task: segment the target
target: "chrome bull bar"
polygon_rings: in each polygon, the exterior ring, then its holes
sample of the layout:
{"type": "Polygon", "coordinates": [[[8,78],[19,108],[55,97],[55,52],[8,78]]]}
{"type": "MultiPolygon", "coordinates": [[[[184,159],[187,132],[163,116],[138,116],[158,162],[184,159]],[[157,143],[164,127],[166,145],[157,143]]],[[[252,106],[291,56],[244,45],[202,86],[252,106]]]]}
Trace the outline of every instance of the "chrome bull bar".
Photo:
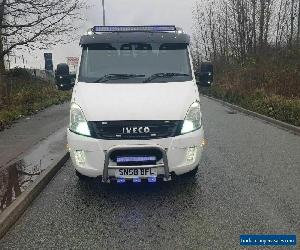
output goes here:
{"type": "Polygon", "coordinates": [[[106,151],[104,151],[105,155],[104,170],[103,168],[102,182],[106,183],[110,183],[109,174],[109,169],[117,169],[121,167],[115,166],[109,166],[110,161],[110,157],[112,153],[118,150],[122,150],[126,149],[129,150],[150,149],[155,149],[159,150],[162,154],[163,159],[163,163],[161,164],[145,166],[122,166],[121,168],[139,169],[142,168],[158,168],[163,167],[164,169],[164,176],[163,180],[166,181],[170,181],[171,177],[169,169],[167,154],[167,149],[165,149],[157,145],[152,146],[152,145],[126,145],[122,146],[117,146],[113,147],[106,151]]]}

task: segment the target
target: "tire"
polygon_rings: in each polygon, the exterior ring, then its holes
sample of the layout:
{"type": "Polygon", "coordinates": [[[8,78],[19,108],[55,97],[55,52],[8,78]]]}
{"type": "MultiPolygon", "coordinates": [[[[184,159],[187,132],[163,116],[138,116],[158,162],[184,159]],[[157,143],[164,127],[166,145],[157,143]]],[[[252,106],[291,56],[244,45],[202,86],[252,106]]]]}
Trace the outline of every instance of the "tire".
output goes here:
{"type": "Polygon", "coordinates": [[[195,178],[199,168],[199,166],[196,167],[196,168],[189,172],[185,174],[186,177],[191,178],[195,178]]]}
{"type": "Polygon", "coordinates": [[[89,178],[87,176],[83,175],[79,172],[76,170],[75,171],[76,175],[79,179],[80,180],[86,180],[89,178]]]}

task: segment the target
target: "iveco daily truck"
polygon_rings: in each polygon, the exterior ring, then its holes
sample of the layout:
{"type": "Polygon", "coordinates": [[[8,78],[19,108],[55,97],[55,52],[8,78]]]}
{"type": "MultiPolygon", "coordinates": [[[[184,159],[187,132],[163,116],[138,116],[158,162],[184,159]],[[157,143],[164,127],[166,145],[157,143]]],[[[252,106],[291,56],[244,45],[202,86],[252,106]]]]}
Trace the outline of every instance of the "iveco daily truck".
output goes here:
{"type": "Polygon", "coordinates": [[[80,39],[82,50],[80,65],[71,101],[70,122],[68,130],[68,142],[71,158],[77,174],[80,178],[87,177],[100,177],[105,184],[114,181],[121,183],[128,181],[133,182],[155,182],[160,179],[166,181],[171,180],[173,176],[187,174],[194,175],[197,171],[204,144],[204,135],[199,95],[194,74],[191,55],[189,47],[190,39],[181,29],[171,25],[155,26],[96,26],[80,39]]]}

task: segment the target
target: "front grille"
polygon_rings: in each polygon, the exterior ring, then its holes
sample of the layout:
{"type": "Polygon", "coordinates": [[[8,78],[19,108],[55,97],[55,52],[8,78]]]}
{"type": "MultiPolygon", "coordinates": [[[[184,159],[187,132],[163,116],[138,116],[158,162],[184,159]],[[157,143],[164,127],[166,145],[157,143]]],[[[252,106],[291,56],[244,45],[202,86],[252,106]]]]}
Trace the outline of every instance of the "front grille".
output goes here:
{"type": "Polygon", "coordinates": [[[111,140],[146,140],[162,138],[174,137],[179,135],[182,127],[183,121],[156,121],[158,120],[151,121],[144,121],[138,120],[140,121],[96,121],[88,122],[89,127],[93,138],[111,140]]]}

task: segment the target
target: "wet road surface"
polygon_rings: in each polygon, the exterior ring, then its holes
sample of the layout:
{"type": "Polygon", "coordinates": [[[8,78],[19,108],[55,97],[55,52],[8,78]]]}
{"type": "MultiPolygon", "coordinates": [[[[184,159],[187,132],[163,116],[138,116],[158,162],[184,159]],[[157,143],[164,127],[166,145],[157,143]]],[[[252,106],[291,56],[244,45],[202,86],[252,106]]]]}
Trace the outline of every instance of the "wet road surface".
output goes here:
{"type": "Polygon", "coordinates": [[[49,137],[44,139],[29,150],[17,159],[10,164],[4,167],[0,168],[0,214],[23,192],[24,192],[29,185],[48,167],[54,162],[60,158],[63,151],[67,151],[66,144],[66,135],[67,127],[65,127],[60,129],[54,133],[49,137]]]}
{"type": "Polygon", "coordinates": [[[7,235],[0,242],[0,249],[70,249],[156,249],[240,249],[239,234],[296,234],[299,241],[300,215],[300,137],[251,117],[234,112],[207,98],[202,98],[202,108],[204,115],[205,130],[208,141],[198,174],[195,180],[182,178],[174,182],[150,185],[135,185],[131,184],[104,186],[95,181],[81,182],[75,176],[70,161],[66,164],[7,235]]]}
{"type": "Polygon", "coordinates": [[[63,127],[68,125],[70,105],[69,103],[64,103],[64,104],[52,106],[31,116],[26,117],[19,120],[14,123],[10,128],[0,132],[0,169],[8,165],[12,164],[13,161],[31,148],[42,140],[46,138],[63,127]]]}

